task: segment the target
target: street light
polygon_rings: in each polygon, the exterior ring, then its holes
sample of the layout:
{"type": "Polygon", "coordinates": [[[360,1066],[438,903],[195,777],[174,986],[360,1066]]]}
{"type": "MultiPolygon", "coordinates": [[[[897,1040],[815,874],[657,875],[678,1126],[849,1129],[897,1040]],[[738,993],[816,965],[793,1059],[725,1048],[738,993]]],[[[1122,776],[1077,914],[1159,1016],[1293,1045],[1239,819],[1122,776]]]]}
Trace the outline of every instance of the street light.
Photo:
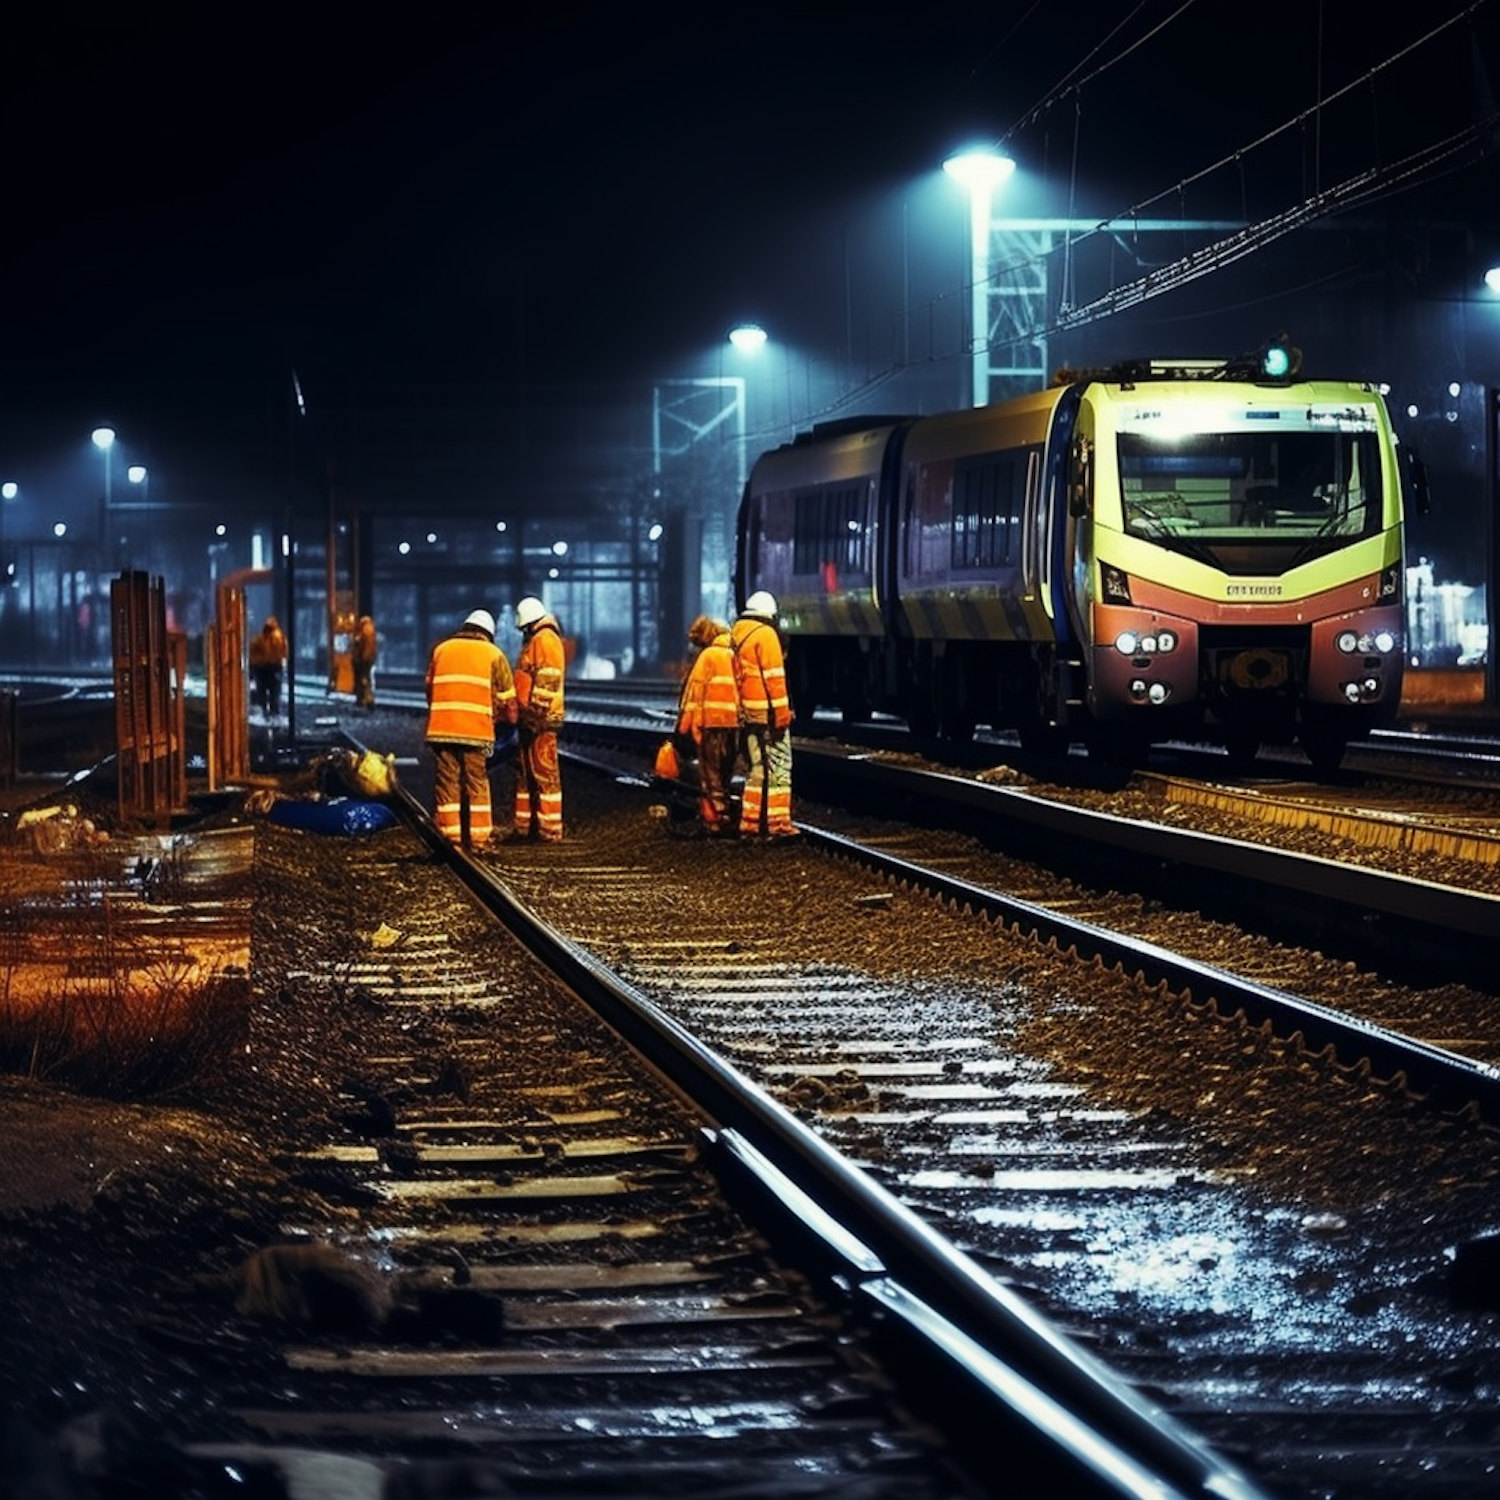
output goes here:
{"type": "MultiPolygon", "coordinates": [[[[6,589],[15,582],[16,566],[7,553],[5,542],[5,503],[16,500],[19,493],[19,485],[13,481],[7,481],[0,485],[0,589],[6,589]]],[[[5,594],[0,593],[0,611],[3,611],[5,594]]]]}
{"type": "Polygon", "coordinates": [[[990,275],[989,257],[993,193],[1015,170],[1015,162],[986,148],[976,148],[953,155],[943,163],[944,171],[967,190],[970,208],[972,359],[972,406],[987,405],[989,394],[990,340],[990,320],[988,306],[990,275]]]}
{"type": "Polygon", "coordinates": [[[748,323],[735,326],[728,334],[729,342],[742,353],[755,353],[763,347],[767,339],[766,331],[759,325],[754,323],[748,323]]]}
{"type": "Polygon", "coordinates": [[[115,430],[107,426],[101,426],[92,432],[91,439],[95,446],[100,449],[104,459],[105,501],[105,509],[109,509],[111,488],[111,474],[110,451],[116,439],[115,430]]]}
{"type": "Polygon", "coordinates": [[[116,438],[115,430],[107,426],[101,426],[92,431],[91,440],[102,453],[104,468],[103,507],[100,518],[99,539],[102,556],[108,544],[108,535],[110,522],[112,469],[110,453],[116,438]]]}

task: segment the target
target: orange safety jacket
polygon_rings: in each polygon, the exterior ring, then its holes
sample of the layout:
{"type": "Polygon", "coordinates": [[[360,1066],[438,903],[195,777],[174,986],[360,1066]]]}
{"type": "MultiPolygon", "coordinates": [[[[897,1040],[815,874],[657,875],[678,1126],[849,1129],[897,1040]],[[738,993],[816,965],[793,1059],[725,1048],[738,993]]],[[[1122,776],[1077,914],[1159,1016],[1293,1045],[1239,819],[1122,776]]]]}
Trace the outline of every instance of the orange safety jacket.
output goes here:
{"type": "Polygon", "coordinates": [[[426,741],[487,748],[494,742],[496,722],[515,722],[517,693],[512,671],[503,651],[479,631],[461,631],[434,646],[427,669],[426,687],[429,712],[426,741]]]}
{"type": "Polygon", "coordinates": [[[740,704],[739,720],[744,726],[783,729],[790,727],[792,716],[787,689],[784,657],[779,635],[768,621],[755,617],[743,616],[732,626],[731,637],[734,673],[740,704]]]}
{"type": "Polygon", "coordinates": [[[524,638],[522,650],[516,666],[515,683],[520,707],[536,709],[536,717],[544,717],[547,730],[556,729],[564,720],[564,684],[566,660],[564,643],[554,618],[546,615],[524,638]]]}
{"type": "Polygon", "coordinates": [[[702,648],[690,671],[681,695],[677,729],[679,733],[690,733],[697,739],[705,729],[737,728],[740,724],[738,691],[735,679],[734,659],[729,632],[722,632],[708,645],[702,648]]]}
{"type": "Polygon", "coordinates": [[[288,648],[284,633],[278,627],[268,631],[264,630],[252,638],[249,644],[249,658],[251,666],[281,666],[287,658],[288,648]]]}

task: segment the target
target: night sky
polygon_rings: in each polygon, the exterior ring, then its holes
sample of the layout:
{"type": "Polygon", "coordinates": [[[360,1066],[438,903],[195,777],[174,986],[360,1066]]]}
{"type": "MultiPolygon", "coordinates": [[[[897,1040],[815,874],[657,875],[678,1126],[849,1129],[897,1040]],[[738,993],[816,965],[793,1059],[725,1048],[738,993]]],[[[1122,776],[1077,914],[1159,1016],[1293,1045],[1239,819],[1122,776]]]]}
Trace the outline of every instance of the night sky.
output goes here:
{"type": "MultiPolygon", "coordinates": [[[[1263,215],[1472,125],[1495,109],[1480,57],[1495,58],[1496,0],[1432,43],[1417,42],[1462,1],[1381,17],[1353,0],[1274,0],[1230,12],[1212,1],[1151,0],[1135,7],[928,4],[891,15],[868,7],[644,10],[539,7],[515,20],[460,18],[447,6],[353,11],[339,24],[320,9],[115,7],[88,25],[63,9],[35,17],[9,42],[0,109],[6,156],[6,231],[0,238],[0,463],[108,419],[160,473],[254,468],[275,461],[294,368],[326,433],[391,428],[416,411],[410,472],[429,476],[422,504],[464,503],[462,483],[445,495],[435,441],[461,442],[470,414],[485,413],[475,445],[526,448],[527,465],[565,469],[589,443],[590,409],[648,401],[650,382],[694,366],[741,317],[868,380],[911,351],[909,327],[936,327],[961,291],[964,219],[938,169],[947,152],[972,140],[1000,144],[1018,160],[1017,203],[1045,182],[1050,212],[1263,215]],[[1266,134],[1409,47],[1411,54],[1288,131],[1266,134]],[[905,295],[912,305],[898,343],[890,309],[905,295]],[[1204,170],[1244,148],[1234,167],[1204,170]],[[536,437],[563,434],[565,453],[536,437]]],[[[1391,183],[1372,206],[1397,215],[1472,217],[1475,255],[1497,223],[1495,129],[1391,183]]],[[[1244,325],[1274,332],[1278,284],[1256,285],[1244,269],[1179,305],[1153,308],[1185,353],[1203,309],[1259,303],[1244,325]]],[[[396,443],[367,437],[362,454],[372,492],[404,461],[396,443]]],[[[961,370],[962,350],[934,333],[915,356],[961,370]]],[[[500,461],[497,472],[524,486],[529,468],[500,461]]],[[[1299,275],[1283,250],[1281,284],[1299,275]]]]}

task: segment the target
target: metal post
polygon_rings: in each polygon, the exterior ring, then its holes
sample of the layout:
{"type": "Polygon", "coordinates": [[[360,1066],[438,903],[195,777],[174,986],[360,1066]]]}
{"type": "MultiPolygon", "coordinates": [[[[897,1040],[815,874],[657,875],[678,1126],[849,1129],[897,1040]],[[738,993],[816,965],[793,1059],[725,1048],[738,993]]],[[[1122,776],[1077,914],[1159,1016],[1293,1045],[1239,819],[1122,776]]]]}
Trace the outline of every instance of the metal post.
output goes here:
{"type": "Polygon", "coordinates": [[[1500,388],[1490,387],[1486,392],[1485,453],[1485,509],[1487,533],[1486,608],[1487,633],[1485,679],[1485,703],[1491,710],[1500,704],[1500,694],[1497,690],[1497,624],[1500,620],[1500,530],[1495,510],[1500,503],[1500,388]]]}

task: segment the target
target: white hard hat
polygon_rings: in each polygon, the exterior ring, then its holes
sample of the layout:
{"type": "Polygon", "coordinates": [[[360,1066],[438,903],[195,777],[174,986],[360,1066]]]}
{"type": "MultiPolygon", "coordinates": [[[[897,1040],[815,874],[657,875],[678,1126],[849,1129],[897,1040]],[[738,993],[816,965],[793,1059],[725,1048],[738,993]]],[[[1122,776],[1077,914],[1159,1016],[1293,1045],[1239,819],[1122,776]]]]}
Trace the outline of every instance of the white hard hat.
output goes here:
{"type": "Polygon", "coordinates": [[[533,596],[528,596],[521,599],[515,606],[514,615],[516,626],[520,629],[524,629],[542,619],[546,612],[544,605],[539,599],[533,596]]]}
{"type": "Polygon", "coordinates": [[[742,613],[771,620],[775,618],[778,612],[778,606],[775,597],[768,591],[760,590],[753,593],[746,599],[742,613]]]}
{"type": "Polygon", "coordinates": [[[480,628],[493,638],[496,628],[494,617],[489,611],[482,609],[476,609],[469,614],[464,622],[464,626],[472,626],[480,628]]]}

